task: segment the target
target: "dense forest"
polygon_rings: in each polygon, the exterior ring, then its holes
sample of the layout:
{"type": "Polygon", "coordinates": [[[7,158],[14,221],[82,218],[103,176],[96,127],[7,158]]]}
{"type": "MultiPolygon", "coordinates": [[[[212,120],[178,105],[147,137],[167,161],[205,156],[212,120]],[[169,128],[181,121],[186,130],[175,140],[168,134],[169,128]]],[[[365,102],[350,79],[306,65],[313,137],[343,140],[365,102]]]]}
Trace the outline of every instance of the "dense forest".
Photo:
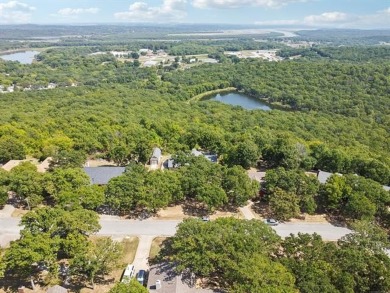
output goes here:
{"type": "MultiPolygon", "coordinates": [[[[186,221],[180,225],[177,235],[166,242],[160,259],[176,263],[179,273],[190,269],[196,276],[230,292],[385,292],[390,289],[389,260],[382,251],[389,247],[387,238],[390,225],[390,194],[382,186],[390,184],[390,67],[388,46],[352,46],[354,35],[346,47],[318,44],[304,48],[291,48],[274,36],[267,44],[248,37],[218,40],[154,40],[119,41],[112,37],[117,28],[111,26],[112,31],[97,32],[93,39],[77,38],[65,40],[66,45],[43,48],[32,64],[28,65],[0,60],[0,86],[14,86],[15,92],[0,94],[0,164],[30,156],[43,160],[52,156],[49,172],[39,173],[33,164],[25,162],[7,172],[0,168],[0,207],[5,204],[10,192],[31,211],[22,218],[22,237],[1,255],[0,274],[16,276],[22,279],[38,278],[33,264],[45,263],[50,274],[45,283],[58,282],[58,261],[68,258],[74,278],[83,278],[92,284],[113,269],[114,264],[106,259],[120,259],[122,248],[109,240],[89,241],[88,236],[99,230],[98,214],[102,207],[120,215],[151,214],[170,205],[179,204],[196,206],[203,214],[211,214],[217,209],[235,209],[251,199],[266,207],[275,219],[287,221],[304,213],[311,214],[322,213],[349,225],[356,231],[335,243],[324,242],[318,235],[298,235],[280,239],[273,230],[258,221],[223,219],[207,223],[197,220],[186,221]],[[194,97],[212,91],[230,88],[273,105],[272,111],[250,110],[194,97]],[[104,158],[126,168],[125,172],[104,186],[91,185],[88,177],[81,168],[87,158],[104,158]],[[122,61],[109,54],[94,54],[113,50],[136,51],[142,48],[166,51],[175,62],[146,68],[134,59],[122,61]],[[150,172],[145,167],[155,146],[175,160],[176,169],[150,172]],[[256,50],[278,49],[278,55],[286,59],[276,62],[225,55],[226,51],[256,50]],[[265,182],[260,186],[249,179],[246,170],[252,167],[266,169],[265,182]],[[217,154],[218,164],[189,154],[193,148],[217,154]],[[219,62],[215,64],[194,63],[190,66],[186,60],[197,54],[203,54],[219,62]],[[335,173],[323,184],[306,172],[319,170],[335,173]],[[50,83],[57,84],[57,89],[38,90],[50,83]],[[105,256],[101,263],[90,261],[98,254],[105,256]]],[[[312,41],[318,35],[302,32],[297,39],[301,41],[312,41]]],[[[367,31],[363,43],[381,36],[367,31]]],[[[152,36],[161,34],[165,27],[148,32],[152,36]]],[[[112,292],[126,291],[125,285],[117,285],[112,292]]],[[[68,30],[57,27],[58,35],[64,35],[68,30]]],[[[136,35],[147,29],[139,26],[136,35]]],[[[9,42],[3,42],[2,48],[8,48],[9,42]]],[[[188,32],[188,27],[174,32],[188,32]]],[[[82,28],[74,28],[82,34],[82,28]]]]}

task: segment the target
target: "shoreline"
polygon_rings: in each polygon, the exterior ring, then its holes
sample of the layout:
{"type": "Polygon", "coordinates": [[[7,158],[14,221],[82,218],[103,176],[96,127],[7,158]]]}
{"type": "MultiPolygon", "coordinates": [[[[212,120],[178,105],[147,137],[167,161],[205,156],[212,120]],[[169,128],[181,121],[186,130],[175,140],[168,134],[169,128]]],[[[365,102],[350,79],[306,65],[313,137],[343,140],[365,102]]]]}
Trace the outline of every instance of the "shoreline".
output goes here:
{"type": "Polygon", "coordinates": [[[199,101],[203,99],[208,96],[216,94],[232,92],[238,90],[234,87],[227,87],[229,88],[218,89],[205,92],[197,95],[191,98],[187,101],[189,103],[195,101],[199,101]]]}

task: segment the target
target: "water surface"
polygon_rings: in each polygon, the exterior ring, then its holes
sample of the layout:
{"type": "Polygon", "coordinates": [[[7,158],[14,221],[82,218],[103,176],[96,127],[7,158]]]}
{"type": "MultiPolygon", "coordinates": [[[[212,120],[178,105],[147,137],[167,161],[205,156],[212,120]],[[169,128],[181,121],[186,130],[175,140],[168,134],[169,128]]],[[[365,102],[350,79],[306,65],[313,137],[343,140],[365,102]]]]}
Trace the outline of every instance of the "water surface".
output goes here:
{"type": "Polygon", "coordinates": [[[205,100],[219,101],[223,103],[235,106],[240,106],[245,109],[249,110],[253,110],[257,109],[261,110],[268,111],[272,110],[271,106],[268,104],[257,99],[238,92],[229,92],[231,93],[222,94],[218,94],[209,98],[205,100]]]}
{"type": "Polygon", "coordinates": [[[30,64],[33,62],[34,58],[40,52],[36,51],[23,51],[25,52],[20,52],[4,55],[0,55],[0,58],[7,61],[17,61],[21,63],[22,64],[30,64]]]}

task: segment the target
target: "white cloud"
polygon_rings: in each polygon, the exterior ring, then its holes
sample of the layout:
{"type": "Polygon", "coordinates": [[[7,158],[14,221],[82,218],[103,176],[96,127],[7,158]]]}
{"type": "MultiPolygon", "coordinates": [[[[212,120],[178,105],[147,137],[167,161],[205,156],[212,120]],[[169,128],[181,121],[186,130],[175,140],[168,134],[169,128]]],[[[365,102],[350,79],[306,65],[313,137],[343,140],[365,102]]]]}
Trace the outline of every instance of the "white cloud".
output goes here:
{"type": "Polygon", "coordinates": [[[27,22],[30,20],[32,11],[34,11],[35,7],[28,5],[28,4],[16,1],[8,1],[10,2],[0,3],[0,23],[22,23],[27,22]]]}
{"type": "Polygon", "coordinates": [[[97,8],[63,8],[58,11],[57,14],[61,16],[73,16],[83,14],[95,14],[99,12],[99,9],[97,8]]]}
{"type": "Polygon", "coordinates": [[[130,5],[129,10],[124,12],[119,12],[114,14],[115,18],[132,22],[151,22],[149,21],[165,22],[176,21],[184,18],[188,14],[185,12],[187,0],[164,0],[162,6],[150,6],[144,2],[136,2],[130,5]]]}
{"type": "Polygon", "coordinates": [[[349,20],[350,20],[351,17],[346,14],[346,13],[334,11],[335,12],[326,12],[319,15],[310,15],[305,17],[303,21],[304,24],[310,25],[314,25],[321,24],[319,25],[327,24],[344,23],[349,20]]]}
{"type": "Polygon", "coordinates": [[[281,26],[298,25],[321,28],[319,27],[346,28],[390,28],[390,24],[389,20],[390,16],[390,8],[379,11],[373,14],[363,15],[355,15],[337,11],[329,12],[325,12],[321,14],[315,15],[308,15],[302,19],[280,20],[260,21],[254,23],[260,25],[281,26]]]}
{"type": "Polygon", "coordinates": [[[312,0],[193,0],[192,3],[194,7],[201,8],[236,8],[248,6],[255,6],[273,8],[278,8],[287,5],[291,3],[300,2],[307,2],[312,0]]]}

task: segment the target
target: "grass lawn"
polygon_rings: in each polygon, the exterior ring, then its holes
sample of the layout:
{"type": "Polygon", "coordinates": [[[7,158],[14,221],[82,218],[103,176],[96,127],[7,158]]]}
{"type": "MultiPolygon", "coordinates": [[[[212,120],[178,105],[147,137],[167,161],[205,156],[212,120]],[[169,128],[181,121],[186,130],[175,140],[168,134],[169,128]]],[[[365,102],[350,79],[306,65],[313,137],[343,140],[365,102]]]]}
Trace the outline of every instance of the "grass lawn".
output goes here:
{"type": "Polygon", "coordinates": [[[149,256],[149,260],[153,261],[153,259],[157,256],[160,251],[161,250],[163,241],[167,239],[167,237],[157,237],[153,239],[151,247],[149,256]]]}

